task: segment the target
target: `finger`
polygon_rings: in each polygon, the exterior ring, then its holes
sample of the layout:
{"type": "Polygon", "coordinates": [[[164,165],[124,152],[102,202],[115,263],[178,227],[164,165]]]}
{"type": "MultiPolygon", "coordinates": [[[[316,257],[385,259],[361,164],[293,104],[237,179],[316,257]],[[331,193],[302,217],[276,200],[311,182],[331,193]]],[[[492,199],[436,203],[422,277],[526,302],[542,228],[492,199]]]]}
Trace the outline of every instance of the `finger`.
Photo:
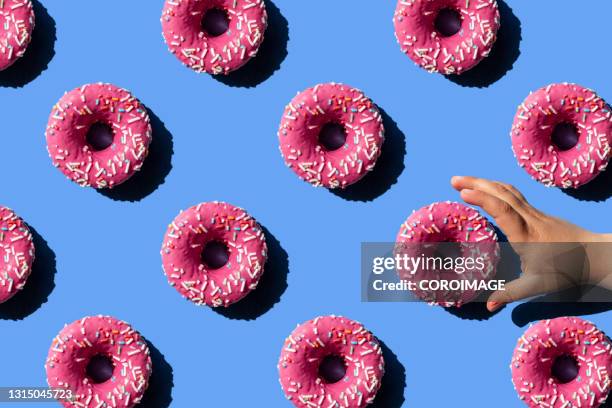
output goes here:
{"type": "Polygon", "coordinates": [[[500,185],[509,191],[513,194],[520,200],[526,203],[527,203],[527,200],[523,194],[514,186],[508,183],[505,183],[500,181],[496,181],[496,183],[500,185]]]}
{"type": "Polygon", "coordinates": [[[469,189],[481,191],[494,196],[506,202],[512,206],[518,211],[523,211],[527,203],[522,194],[514,187],[505,183],[479,178],[468,176],[460,176],[451,178],[451,184],[456,188],[460,190],[465,189],[469,189]]]}
{"type": "Polygon", "coordinates": [[[507,283],[503,290],[497,290],[491,294],[487,302],[487,310],[494,311],[506,304],[522,300],[541,295],[557,292],[572,286],[572,282],[561,275],[550,273],[542,274],[524,275],[517,279],[507,283]]]}
{"type": "Polygon", "coordinates": [[[509,204],[505,201],[481,191],[475,190],[465,189],[461,191],[461,198],[469,204],[475,205],[481,208],[490,215],[508,238],[511,242],[521,242],[525,240],[527,232],[526,224],[522,216],[509,204]]]}
{"type": "Polygon", "coordinates": [[[458,191],[460,191],[465,188],[467,188],[465,181],[466,176],[452,176],[450,182],[453,188],[454,188],[458,191]]]}

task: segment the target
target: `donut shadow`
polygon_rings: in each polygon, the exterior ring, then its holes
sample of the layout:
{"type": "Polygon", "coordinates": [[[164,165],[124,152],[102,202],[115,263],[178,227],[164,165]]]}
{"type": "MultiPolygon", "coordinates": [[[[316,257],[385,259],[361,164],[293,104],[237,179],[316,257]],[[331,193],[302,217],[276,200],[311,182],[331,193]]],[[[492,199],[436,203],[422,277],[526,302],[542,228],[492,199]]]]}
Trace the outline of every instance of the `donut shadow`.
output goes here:
{"type": "Polygon", "coordinates": [[[126,201],[135,202],[143,199],[152,193],[165,182],[165,179],[172,169],[173,141],[172,135],[161,120],[152,110],[147,107],[152,129],[152,140],[149,148],[149,152],[140,171],[136,172],[133,176],[123,183],[111,189],[98,189],[97,192],[107,197],[117,201],[126,201]]]}
{"type": "Polygon", "coordinates": [[[612,197],[612,162],[608,171],[604,171],[597,176],[590,182],[576,189],[562,189],[561,191],[566,194],[581,201],[603,202],[612,197]]]}
{"type": "Polygon", "coordinates": [[[588,286],[582,286],[538,297],[518,305],[512,310],[512,321],[519,327],[523,327],[528,324],[536,321],[550,319],[565,316],[578,316],[602,313],[612,310],[612,291],[600,287],[588,286]],[[610,301],[600,301],[603,299],[610,299],[610,301]]]}
{"type": "Polygon", "coordinates": [[[369,407],[378,408],[398,408],[402,406],[405,401],[404,392],[406,385],[406,372],[404,367],[397,357],[386,345],[382,340],[378,339],[379,343],[381,347],[385,364],[385,372],[383,376],[381,386],[373,402],[369,407]]]}
{"type": "Polygon", "coordinates": [[[33,264],[31,273],[23,289],[10,299],[4,303],[0,304],[0,319],[9,320],[23,320],[40,308],[43,304],[47,302],[49,296],[55,287],[54,279],[56,272],[56,255],[45,240],[32,226],[28,225],[33,237],[33,241],[35,248],[35,259],[33,264]]]}
{"type": "Polygon", "coordinates": [[[169,363],[165,360],[164,356],[149,340],[145,340],[149,348],[152,365],[152,372],[149,381],[148,387],[143,396],[143,400],[136,406],[144,408],[165,408],[169,407],[172,401],[172,389],[174,385],[173,378],[174,380],[173,370],[169,363]]]}
{"type": "Polygon", "coordinates": [[[378,107],[382,118],[385,131],[385,140],[381,149],[381,154],[376,163],[374,169],[367,174],[358,182],[343,189],[335,189],[329,190],[331,193],[348,201],[360,201],[365,202],[372,201],[385,193],[395,184],[405,168],[404,161],[406,153],[406,139],[404,134],[399,128],[397,124],[382,108],[378,107]]]}
{"type": "Polygon", "coordinates": [[[0,87],[6,87],[19,88],[24,86],[31,82],[39,76],[47,69],[50,62],[55,54],[56,30],[56,24],[53,18],[49,14],[46,8],[37,0],[32,0],[33,8],[35,15],[35,25],[32,35],[31,41],[24,55],[11,66],[5,70],[0,72],[0,87]]]}
{"type": "MultiPolygon", "coordinates": [[[[507,237],[496,225],[494,228],[498,236],[498,242],[503,243],[500,246],[500,260],[498,263],[496,273],[494,279],[502,280],[508,282],[518,278],[521,272],[521,262],[519,256],[508,243],[507,237]]],[[[473,301],[463,305],[460,308],[454,307],[443,308],[449,313],[464,320],[471,320],[484,321],[489,319],[505,308],[505,305],[492,312],[487,309],[486,302],[493,291],[484,291],[473,301]]]]}
{"type": "Polygon", "coordinates": [[[489,311],[486,306],[486,300],[490,293],[482,294],[475,300],[459,307],[447,307],[443,309],[449,313],[464,320],[486,321],[495,315],[503,309],[502,307],[493,312],[489,311]]]}
{"type": "Polygon", "coordinates": [[[269,230],[262,226],[265,236],[268,249],[268,258],[264,268],[264,272],[256,289],[254,290],[241,300],[227,307],[218,307],[211,309],[227,318],[239,320],[254,320],[266,313],[271,309],[280,301],[281,297],[288,287],[287,280],[287,276],[289,272],[289,260],[287,252],[285,251],[278,240],[271,234],[269,230]]]}
{"type": "Polygon", "coordinates": [[[460,75],[447,75],[446,78],[459,85],[466,87],[486,88],[501,79],[509,72],[520,55],[520,45],[522,38],[520,21],[513,12],[511,8],[502,0],[497,0],[500,16],[500,27],[498,31],[497,39],[488,57],[484,58],[478,65],[460,75]]]}
{"type": "Polygon", "coordinates": [[[268,25],[264,34],[264,40],[259,49],[257,54],[241,68],[226,75],[212,75],[213,78],[226,85],[233,87],[241,87],[248,88],[255,87],[267,80],[279,69],[282,63],[288,55],[287,46],[289,38],[289,27],[288,22],[279,9],[271,0],[264,0],[268,16],[268,25]]]}

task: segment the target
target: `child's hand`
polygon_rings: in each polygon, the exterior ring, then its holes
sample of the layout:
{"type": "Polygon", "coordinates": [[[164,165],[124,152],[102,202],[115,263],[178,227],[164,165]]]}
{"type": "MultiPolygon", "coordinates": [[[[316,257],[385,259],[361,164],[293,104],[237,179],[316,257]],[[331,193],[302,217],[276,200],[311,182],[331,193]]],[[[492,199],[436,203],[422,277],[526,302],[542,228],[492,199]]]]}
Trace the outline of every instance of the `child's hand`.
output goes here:
{"type": "Polygon", "coordinates": [[[471,177],[456,176],[451,179],[452,186],[459,191],[463,200],[468,203],[480,207],[490,215],[504,233],[521,259],[523,274],[517,279],[506,284],[504,291],[496,291],[490,297],[487,303],[487,309],[493,311],[508,303],[547,293],[556,292],[572,286],[588,283],[598,283],[606,279],[600,272],[607,269],[606,257],[602,255],[601,250],[592,248],[582,249],[583,259],[575,259],[571,262],[563,261],[559,267],[559,256],[572,253],[571,248],[560,245],[520,245],[524,243],[584,243],[610,241],[612,237],[594,233],[560,219],[545,214],[530,205],[522,194],[513,186],[500,182],[471,177]],[[585,271],[581,264],[587,256],[592,267],[585,271]],[[593,263],[598,263],[598,267],[593,269],[593,263]]]}

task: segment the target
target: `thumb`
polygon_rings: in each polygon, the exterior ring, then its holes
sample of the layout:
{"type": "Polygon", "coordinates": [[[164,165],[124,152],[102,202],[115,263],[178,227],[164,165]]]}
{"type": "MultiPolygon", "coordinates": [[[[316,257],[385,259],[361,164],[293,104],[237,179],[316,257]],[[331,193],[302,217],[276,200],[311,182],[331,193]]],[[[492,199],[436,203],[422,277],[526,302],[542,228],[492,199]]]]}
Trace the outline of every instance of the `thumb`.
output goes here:
{"type": "Polygon", "coordinates": [[[552,273],[536,274],[533,275],[525,274],[517,279],[507,283],[503,290],[497,290],[491,294],[487,302],[487,309],[492,312],[499,309],[506,304],[549,293],[555,292],[565,288],[571,286],[571,281],[563,277],[563,275],[559,275],[552,273]]]}

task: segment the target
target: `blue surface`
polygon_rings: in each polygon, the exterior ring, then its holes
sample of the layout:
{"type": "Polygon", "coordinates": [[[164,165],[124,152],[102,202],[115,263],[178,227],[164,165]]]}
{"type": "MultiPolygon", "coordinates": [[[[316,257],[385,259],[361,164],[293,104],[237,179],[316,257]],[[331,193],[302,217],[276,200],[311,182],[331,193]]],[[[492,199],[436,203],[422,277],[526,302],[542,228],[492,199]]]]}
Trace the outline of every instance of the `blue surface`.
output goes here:
{"type": "MultiPolygon", "coordinates": [[[[289,407],[278,384],[276,363],[284,338],[298,323],[321,314],[342,314],[365,323],[397,356],[406,371],[405,407],[455,407],[522,406],[512,387],[508,365],[516,340],[525,329],[512,322],[513,305],[486,321],[465,320],[423,304],[360,304],[359,253],[361,241],[391,241],[410,210],[437,200],[459,199],[447,181],[454,174],[475,174],[516,184],[538,208],[592,229],[611,232],[610,201],[585,203],[554,189],[547,189],[531,180],[513,159],[508,135],[515,109],[529,91],[554,81],[574,81],[594,88],[605,98],[612,100],[607,36],[612,4],[609,0],[578,2],[565,0],[507,1],[522,26],[521,54],[505,77],[483,89],[465,87],[419,69],[398,50],[391,21],[395,2],[363,0],[273,0],[289,23],[288,55],[277,72],[255,88],[230,87],[206,75],[198,75],[180,65],[163,44],[159,19],[163,1],[90,0],[86,1],[43,0],[57,27],[56,53],[45,72],[21,88],[0,88],[0,115],[2,146],[0,203],[12,207],[47,241],[57,260],[53,289],[43,306],[19,321],[0,320],[1,385],[40,386],[45,384],[44,360],[51,340],[64,324],[89,314],[110,314],[128,321],[153,343],[173,370],[172,406],[289,407]],[[323,189],[313,189],[286,169],[279,154],[276,131],[284,105],[301,89],[324,81],[340,81],[361,88],[394,119],[406,137],[405,169],[390,190],[371,202],[348,201],[323,189]],[[289,256],[288,286],[277,305],[254,321],[235,320],[185,301],[166,283],[158,253],[166,226],[181,209],[206,200],[224,200],[246,208],[276,237],[289,256]],[[49,111],[65,90],[93,81],[107,81],[128,88],[160,118],[173,136],[172,170],[158,189],[138,202],[117,201],[72,183],[52,167],[45,148],[44,131],[49,111]]],[[[600,313],[589,317],[605,331],[612,333],[611,314],[600,313]]]]}

